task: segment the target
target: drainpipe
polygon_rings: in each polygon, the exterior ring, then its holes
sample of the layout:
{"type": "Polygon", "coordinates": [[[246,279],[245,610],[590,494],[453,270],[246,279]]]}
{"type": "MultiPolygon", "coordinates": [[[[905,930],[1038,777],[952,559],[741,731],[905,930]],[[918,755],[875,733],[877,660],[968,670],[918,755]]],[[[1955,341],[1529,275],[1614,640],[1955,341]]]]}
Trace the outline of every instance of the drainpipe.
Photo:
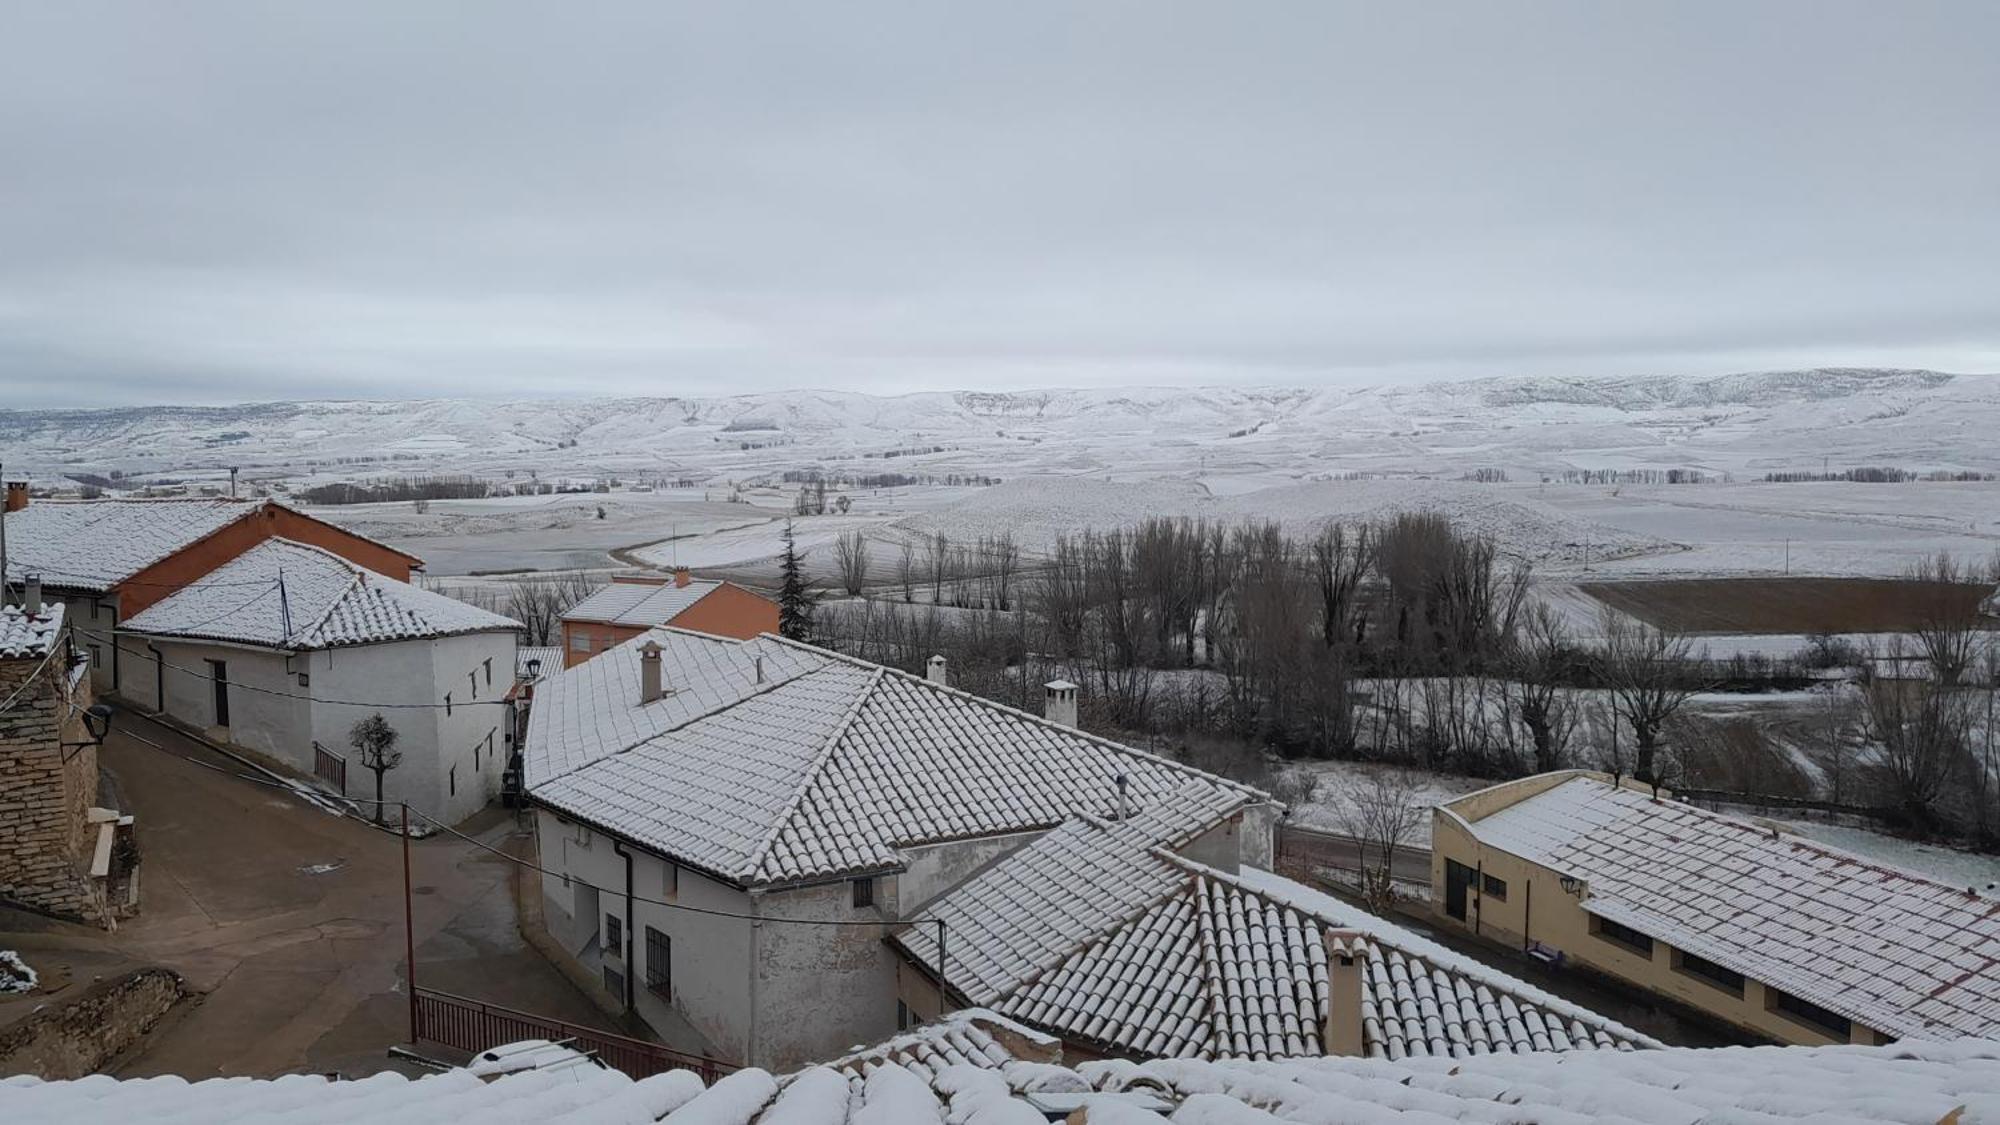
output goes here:
{"type": "Polygon", "coordinates": [[[759,1006],[758,1002],[759,984],[758,966],[761,954],[761,896],[754,891],[750,894],[752,919],[750,925],[749,992],[749,1024],[744,1063],[751,1066],[757,1065],[759,1006]]]}
{"type": "Polygon", "coordinates": [[[624,995],[622,999],[625,1012],[629,1013],[633,1010],[634,1000],[633,968],[629,954],[634,945],[633,937],[634,921],[634,867],[632,854],[625,849],[622,841],[613,839],[613,852],[623,858],[625,866],[625,916],[623,930],[624,947],[617,952],[623,965],[624,995]]]}
{"type": "Polygon", "coordinates": [[[155,661],[156,671],[156,707],[158,714],[166,715],[164,696],[164,662],[163,655],[153,642],[148,641],[145,646],[152,654],[155,661]]]}

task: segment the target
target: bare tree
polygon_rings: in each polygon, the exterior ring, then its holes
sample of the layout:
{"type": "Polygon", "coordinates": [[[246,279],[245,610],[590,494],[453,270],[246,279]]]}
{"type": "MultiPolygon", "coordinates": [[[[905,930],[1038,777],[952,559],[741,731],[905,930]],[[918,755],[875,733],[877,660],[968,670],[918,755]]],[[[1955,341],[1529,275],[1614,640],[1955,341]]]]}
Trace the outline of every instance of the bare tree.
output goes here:
{"type": "Polygon", "coordinates": [[[400,736],[378,711],[352,725],[348,737],[349,744],[356,750],[361,765],[375,774],[375,817],[378,824],[386,824],[384,798],[385,774],[400,765],[403,754],[396,748],[400,736]]]}
{"type": "Polygon", "coordinates": [[[1386,767],[1369,771],[1364,778],[1350,782],[1337,819],[1344,832],[1356,842],[1360,867],[1360,891],[1365,902],[1379,910],[1388,907],[1395,899],[1393,876],[1395,855],[1399,846],[1414,835],[1427,816],[1422,775],[1408,768],[1386,767]]]}
{"type": "Polygon", "coordinates": [[[523,643],[529,646],[545,646],[559,643],[561,636],[561,616],[593,590],[591,579],[580,572],[523,575],[515,578],[508,585],[504,607],[495,610],[522,623],[525,629],[523,643]]]}
{"type": "Polygon", "coordinates": [[[1900,638],[1890,643],[1886,659],[1872,660],[1863,693],[1868,735],[1878,747],[1881,769],[1900,810],[1914,828],[1933,831],[1939,823],[1939,801],[1947,784],[1968,751],[1971,720],[1968,692],[1936,681],[1933,675],[1919,678],[1896,674],[1910,663],[1900,638]],[[1878,675],[1875,669],[1889,669],[1889,675],[1878,675]]]}
{"type": "Polygon", "coordinates": [[[898,579],[904,603],[913,603],[917,573],[915,544],[909,539],[905,539],[901,542],[898,564],[898,579]]]}
{"type": "Polygon", "coordinates": [[[1969,589],[1975,577],[1944,551],[1913,565],[1906,573],[1907,580],[1915,584],[1918,604],[1915,638],[1941,687],[1957,686],[1976,662],[1983,647],[1978,592],[1969,589]]]}
{"type": "Polygon", "coordinates": [[[943,530],[938,530],[925,539],[925,568],[931,588],[932,602],[935,606],[943,604],[946,581],[951,575],[952,553],[950,544],[943,530]]]}
{"type": "Polygon", "coordinates": [[[857,529],[840,533],[834,544],[834,562],[843,588],[849,595],[856,596],[861,594],[866,580],[869,566],[869,550],[863,533],[857,529]]]}
{"type": "Polygon", "coordinates": [[[1597,655],[1599,675],[1611,695],[1614,709],[1632,730],[1632,777],[1657,789],[1663,783],[1658,761],[1661,732],[1695,689],[1690,673],[1692,645],[1687,635],[1654,627],[1607,608],[1603,616],[1604,645],[1597,655]]]}
{"type": "Polygon", "coordinates": [[[1535,772],[1547,772],[1564,768],[1577,719],[1574,698],[1564,685],[1573,649],[1568,629],[1560,614],[1545,602],[1537,602],[1527,615],[1509,657],[1514,712],[1532,737],[1535,772]]]}

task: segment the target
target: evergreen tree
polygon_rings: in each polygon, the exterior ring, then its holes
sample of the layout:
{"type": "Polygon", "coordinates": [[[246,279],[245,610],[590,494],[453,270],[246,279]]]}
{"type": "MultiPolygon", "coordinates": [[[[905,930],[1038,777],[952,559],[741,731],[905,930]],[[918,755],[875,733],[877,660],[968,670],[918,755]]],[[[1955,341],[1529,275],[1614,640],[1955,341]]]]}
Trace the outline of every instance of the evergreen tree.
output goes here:
{"type": "Polygon", "coordinates": [[[788,639],[812,640],[816,598],[804,574],[802,564],[796,548],[792,522],[788,519],[782,534],[783,550],[781,558],[782,581],[779,594],[780,620],[780,634],[788,639]]]}

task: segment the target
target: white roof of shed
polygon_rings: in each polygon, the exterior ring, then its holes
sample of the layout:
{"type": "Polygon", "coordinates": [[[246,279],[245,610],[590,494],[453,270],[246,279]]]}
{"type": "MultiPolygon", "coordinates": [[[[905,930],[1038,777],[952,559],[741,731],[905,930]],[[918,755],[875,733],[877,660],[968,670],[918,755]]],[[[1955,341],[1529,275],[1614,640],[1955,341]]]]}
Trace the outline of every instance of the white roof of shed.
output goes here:
{"type": "Polygon", "coordinates": [[[279,538],[266,540],[123,623],[121,630],[152,635],[218,640],[296,650],[317,649],[520,629],[520,623],[455,599],[371,572],[321,548],[279,538]]]}
{"type": "Polygon", "coordinates": [[[658,584],[614,581],[592,593],[563,613],[562,620],[596,622],[647,628],[667,625],[692,605],[722,585],[718,580],[693,580],[686,587],[676,586],[670,581],[658,584]]]}
{"type": "Polygon", "coordinates": [[[0,608],[0,659],[37,659],[48,656],[54,643],[61,635],[64,617],[64,606],[58,602],[45,603],[42,613],[30,617],[19,605],[0,608]]]}
{"type": "Polygon", "coordinates": [[[8,551],[6,579],[16,583],[29,574],[40,575],[46,587],[98,592],[108,591],[143,570],[247,516],[272,507],[286,508],[274,500],[180,499],[104,499],[88,501],[35,500],[24,509],[4,514],[8,551]]]}
{"type": "Polygon", "coordinates": [[[1891,1035],[1926,1038],[2000,1033],[2000,901],[1799,837],[1580,776],[1470,823],[1481,842],[1585,880],[1584,908],[1891,1035]]]}
{"type": "Polygon", "coordinates": [[[1326,934],[1334,932],[1364,954],[1363,1031],[1368,1054],[1384,1058],[1660,1046],[1648,1037],[1288,879],[1251,868],[1234,875],[1186,859],[1171,850],[1229,815],[1231,804],[1178,796],[1126,822],[1074,819],[963,884],[921,912],[892,939],[921,965],[936,966],[936,921],[945,920],[950,984],[971,1002],[1059,1034],[1142,1056],[1273,1059],[1318,1056],[1328,1001],[1326,934]]]}
{"type": "Polygon", "coordinates": [[[1117,804],[1116,778],[1125,774],[1136,804],[1188,784],[1262,798],[1250,788],[890,669],[769,636],[740,642],[675,629],[656,629],[543,681],[537,688],[524,758],[527,785],[534,799],[743,885],[785,883],[844,873],[901,867],[903,846],[1052,827],[1075,812],[1110,812],[1117,804]],[[664,698],[639,705],[639,647],[649,639],[660,644],[664,698]]]}

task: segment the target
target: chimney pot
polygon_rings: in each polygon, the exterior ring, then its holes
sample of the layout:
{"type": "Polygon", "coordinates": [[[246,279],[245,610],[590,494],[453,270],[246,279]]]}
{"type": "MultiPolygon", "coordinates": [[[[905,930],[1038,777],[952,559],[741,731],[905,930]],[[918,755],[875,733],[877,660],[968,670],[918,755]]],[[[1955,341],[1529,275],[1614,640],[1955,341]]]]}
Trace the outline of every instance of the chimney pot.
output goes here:
{"type": "Polygon", "coordinates": [[[1073,729],[1077,726],[1077,685],[1061,680],[1045,683],[1045,719],[1073,729]]]}
{"type": "Polygon", "coordinates": [[[641,647],[640,671],[641,681],[640,705],[646,705],[659,700],[663,694],[660,653],[662,648],[655,641],[649,640],[641,647]]]}
{"type": "Polygon", "coordinates": [[[675,586],[683,588],[691,584],[691,573],[689,568],[684,566],[676,566],[673,571],[673,581],[675,586]]]}
{"type": "Polygon", "coordinates": [[[1366,954],[1363,937],[1357,933],[1326,931],[1323,936],[1328,963],[1328,1004],[1323,1027],[1323,1054],[1330,1056],[1360,1057],[1366,1052],[1363,1037],[1363,964],[1366,954]]]}
{"type": "Polygon", "coordinates": [[[6,481],[6,490],[4,510],[8,512],[20,511],[30,505],[29,482],[24,480],[6,481]]]}
{"type": "Polygon", "coordinates": [[[944,686],[949,686],[947,660],[942,654],[935,654],[928,659],[926,667],[926,680],[944,686]]]}
{"type": "Polygon", "coordinates": [[[24,580],[23,610],[29,617],[39,617],[43,611],[41,581],[38,575],[30,574],[24,580]]]}

